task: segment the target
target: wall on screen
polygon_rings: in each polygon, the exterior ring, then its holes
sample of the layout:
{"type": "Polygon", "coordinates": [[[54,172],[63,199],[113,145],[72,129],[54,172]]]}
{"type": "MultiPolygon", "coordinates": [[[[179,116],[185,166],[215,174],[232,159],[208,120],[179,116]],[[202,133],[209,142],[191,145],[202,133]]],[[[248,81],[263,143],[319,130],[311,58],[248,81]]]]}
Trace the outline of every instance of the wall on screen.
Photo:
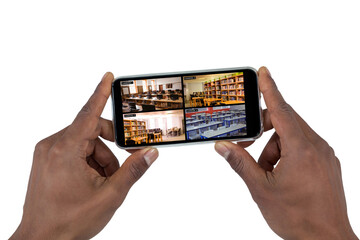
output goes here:
{"type": "Polygon", "coordinates": [[[194,83],[190,83],[186,84],[187,87],[185,93],[187,99],[190,99],[190,94],[193,94],[195,92],[200,92],[204,91],[203,84],[202,82],[192,82],[194,83]]]}
{"type": "Polygon", "coordinates": [[[161,85],[163,86],[163,90],[172,90],[181,89],[181,79],[180,77],[176,77],[174,78],[169,78],[159,79],[155,79],[156,86],[156,90],[159,90],[159,85],[161,85]],[[172,86],[171,88],[167,88],[166,84],[172,84],[172,86]]]}

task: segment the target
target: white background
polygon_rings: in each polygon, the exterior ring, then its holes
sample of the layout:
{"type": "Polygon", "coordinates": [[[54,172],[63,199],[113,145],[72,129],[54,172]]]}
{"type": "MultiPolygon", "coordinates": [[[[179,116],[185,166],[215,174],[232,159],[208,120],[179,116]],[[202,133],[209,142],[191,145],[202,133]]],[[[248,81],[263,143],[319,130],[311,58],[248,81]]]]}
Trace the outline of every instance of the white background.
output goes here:
{"type": "MultiPolygon", "coordinates": [[[[117,76],[121,75],[245,66],[259,67],[267,65],[285,98],[299,113],[334,149],[341,162],[349,216],[355,232],[360,235],[359,144],[359,63],[360,49],[358,1],[250,1],[197,1],[193,0],[171,1],[28,1],[0,1],[0,102],[1,110],[0,239],[7,239],[20,223],[34,146],[40,140],[70,124],[106,71],[111,71],[117,76]]],[[[268,227],[241,178],[237,176],[223,159],[215,153],[212,143],[194,146],[161,148],[159,158],[132,190],[107,227],[94,239],[279,239],[268,227]]],[[[268,132],[248,149],[256,159],[272,133],[268,132]]],[[[122,163],[127,156],[126,152],[119,149],[112,143],[107,143],[122,163]]],[[[102,116],[112,119],[111,102],[109,101],[102,116]]]]}

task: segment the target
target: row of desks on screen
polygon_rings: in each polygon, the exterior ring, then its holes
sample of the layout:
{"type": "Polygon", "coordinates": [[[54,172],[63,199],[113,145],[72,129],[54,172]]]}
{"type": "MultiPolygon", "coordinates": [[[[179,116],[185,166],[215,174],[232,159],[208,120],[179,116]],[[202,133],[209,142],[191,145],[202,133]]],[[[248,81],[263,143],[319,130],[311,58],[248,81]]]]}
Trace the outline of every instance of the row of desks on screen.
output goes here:
{"type": "Polygon", "coordinates": [[[213,138],[220,137],[224,137],[228,135],[226,134],[229,134],[237,132],[242,129],[246,127],[246,125],[244,124],[236,124],[227,128],[216,130],[208,132],[201,133],[200,135],[201,139],[213,138]]]}
{"type": "Polygon", "coordinates": [[[193,131],[200,130],[200,132],[202,132],[206,130],[210,130],[211,127],[216,126],[216,129],[221,126],[226,126],[225,130],[230,128],[234,125],[238,125],[241,124],[245,126],[245,124],[243,124],[242,119],[246,117],[236,117],[238,118],[229,119],[222,121],[211,121],[211,122],[206,124],[204,121],[205,120],[197,120],[200,124],[196,126],[189,126],[187,123],[186,128],[187,137],[189,138],[189,134],[193,131]]]}
{"type": "Polygon", "coordinates": [[[160,99],[160,100],[156,98],[153,98],[149,99],[145,97],[143,98],[136,97],[132,98],[126,98],[126,100],[131,101],[131,100],[137,102],[137,101],[144,102],[142,101],[149,102],[155,102],[172,103],[177,103],[182,104],[183,102],[183,100],[181,99],[176,100],[166,99],[160,99]]]}
{"type": "MultiPolygon", "coordinates": [[[[202,130],[206,131],[204,130],[210,130],[210,128],[214,126],[219,127],[223,125],[223,122],[211,122],[207,124],[204,123],[197,126],[189,127],[188,126],[186,130],[187,138],[188,140],[190,135],[190,133],[193,131],[202,130]]],[[[203,121],[203,122],[206,120],[200,120],[198,121],[203,121]]]]}
{"type": "Polygon", "coordinates": [[[181,108],[183,105],[183,100],[181,99],[174,100],[168,99],[160,99],[160,100],[156,98],[147,99],[146,97],[144,98],[134,97],[136,98],[127,98],[125,99],[129,102],[134,102],[139,105],[144,104],[151,105],[155,105],[156,107],[175,108],[181,108]]]}
{"type": "Polygon", "coordinates": [[[222,111],[224,112],[211,113],[213,114],[205,113],[201,113],[193,114],[191,117],[187,118],[190,122],[192,118],[194,120],[197,119],[206,119],[215,117],[219,117],[224,116],[240,115],[244,114],[240,111],[222,111]]]}
{"type": "MultiPolygon", "coordinates": [[[[221,122],[225,124],[226,126],[230,126],[231,124],[236,123],[242,122],[246,117],[247,116],[243,115],[238,117],[232,117],[232,115],[222,115],[224,116],[213,117],[211,118],[211,122],[221,122]]],[[[188,117],[186,120],[186,125],[187,129],[191,128],[193,125],[194,127],[200,125],[205,124],[205,119],[194,120],[188,121],[188,117]]]]}

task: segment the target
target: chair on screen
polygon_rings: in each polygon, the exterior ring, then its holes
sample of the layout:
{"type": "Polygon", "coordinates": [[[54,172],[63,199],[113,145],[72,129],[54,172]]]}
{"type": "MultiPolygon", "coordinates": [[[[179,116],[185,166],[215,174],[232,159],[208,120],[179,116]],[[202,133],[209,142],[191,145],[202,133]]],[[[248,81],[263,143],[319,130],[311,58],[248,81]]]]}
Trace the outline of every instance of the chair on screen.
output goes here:
{"type": "Polygon", "coordinates": [[[142,107],[143,111],[154,111],[155,109],[155,105],[151,105],[143,104],[142,107]]]}
{"type": "Polygon", "coordinates": [[[132,102],[127,103],[129,104],[130,111],[133,112],[138,112],[139,111],[136,107],[136,103],[132,102]]]}
{"type": "Polygon", "coordinates": [[[179,95],[175,94],[170,94],[170,99],[173,100],[178,100],[179,99],[179,95]]]}
{"type": "Polygon", "coordinates": [[[155,140],[154,133],[152,132],[153,133],[148,133],[148,142],[151,143],[149,142],[154,142],[155,140]]]}
{"type": "Polygon", "coordinates": [[[129,140],[126,140],[126,144],[124,145],[135,145],[135,141],[131,139],[127,139],[129,140]]]}

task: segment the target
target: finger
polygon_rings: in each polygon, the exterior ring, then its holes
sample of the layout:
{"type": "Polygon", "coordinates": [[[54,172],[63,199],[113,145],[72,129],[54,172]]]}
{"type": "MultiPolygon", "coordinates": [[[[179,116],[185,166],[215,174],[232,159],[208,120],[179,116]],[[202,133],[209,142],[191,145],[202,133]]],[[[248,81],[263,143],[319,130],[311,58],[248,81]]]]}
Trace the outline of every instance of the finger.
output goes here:
{"type": "Polygon", "coordinates": [[[274,128],[273,127],[270,116],[268,109],[264,109],[266,110],[263,110],[263,118],[264,130],[265,132],[270,130],[274,128]]]}
{"type": "Polygon", "coordinates": [[[98,126],[89,140],[91,140],[90,142],[93,140],[97,139],[99,136],[106,140],[114,142],[114,130],[113,126],[112,121],[106,119],[100,118],[98,122],[98,126]]]}
{"type": "Polygon", "coordinates": [[[137,151],[126,159],[126,160],[122,165],[109,179],[109,185],[111,189],[115,189],[116,194],[120,201],[125,192],[125,196],[126,194],[133,184],[140,179],[153,162],[157,159],[158,155],[158,150],[155,148],[147,148],[137,151]]]}
{"type": "Polygon", "coordinates": [[[276,132],[275,132],[270,139],[263,150],[259,158],[258,163],[265,171],[273,171],[274,167],[280,158],[281,154],[281,150],[280,152],[281,147],[279,139],[279,137],[276,132]]]}
{"type": "Polygon", "coordinates": [[[83,107],[76,117],[72,124],[71,124],[67,133],[71,138],[78,140],[86,140],[95,139],[97,136],[94,137],[94,133],[98,128],[100,116],[106,104],[107,100],[111,93],[111,85],[114,78],[113,73],[107,72],[103,77],[101,81],[98,85],[95,91],[88,101],[83,107]]]}
{"type": "Polygon", "coordinates": [[[91,155],[92,159],[94,159],[104,171],[106,177],[112,176],[119,168],[119,164],[118,160],[111,150],[107,147],[105,143],[103,142],[98,138],[93,142],[95,142],[93,154],[91,155]]]}
{"type": "Polygon", "coordinates": [[[238,145],[243,148],[247,148],[248,147],[254,143],[254,141],[246,141],[244,142],[237,142],[237,146],[238,145]]]}
{"type": "Polygon", "coordinates": [[[130,152],[128,153],[132,154],[142,149],[129,149],[125,151],[130,152]]]}
{"type": "Polygon", "coordinates": [[[259,68],[259,86],[264,98],[268,111],[270,115],[271,122],[281,139],[284,138],[285,142],[304,137],[300,127],[297,121],[293,109],[285,101],[278,89],[274,81],[271,77],[269,71],[264,67],[259,68]]]}
{"type": "Polygon", "coordinates": [[[100,118],[99,125],[100,131],[99,136],[100,136],[105,139],[109,141],[115,142],[114,141],[114,130],[112,121],[106,119],[100,118]]]}
{"type": "MultiPolygon", "coordinates": [[[[87,140],[87,144],[82,144],[81,142],[81,147],[80,149],[84,150],[85,148],[86,152],[86,157],[91,156],[89,155],[93,154],[95,141],[99,136],[103,138],[104,139],[114,142],[114,131],[112,121],[106,119],[100,118],[98,122],[98,125],[96,129],[93,133],[93,136],[91,136],[91,139],[87,140]]],[[[58,144],[63,144],[63,145],[71,147],[73,149],[74,144],[78,144],[79,142],[72,138],[67,137],[67,138],[58,141],[62,141],[58,144]]],[[[71,128],[71,124],[70,126],[66,128],[64,134],[67,134],[67,136],[71,136],[74,132],[70,133],[68,132],[76,130],[73,128],[71,128]]]]}
{"type": "Polygon", "coordinates": [[[106,177],[105,171],[104,170],[96,160],[94,160],[92,156],[88,156],[86,160],[89,166],[95,170],[100,176],[105,177],[106,177]]]}
{"type": "Polygon", "coordinates": [[[254,190],[259,182],[263,181],[264,175],[264,170],[259,166],[248,152],[244,149],[238,145],[225,141],[220,141],[215,144],[215,149],[219,154],[225,158],[236,173],[238,173],[247,185],[250,191],[254,190]]]}

